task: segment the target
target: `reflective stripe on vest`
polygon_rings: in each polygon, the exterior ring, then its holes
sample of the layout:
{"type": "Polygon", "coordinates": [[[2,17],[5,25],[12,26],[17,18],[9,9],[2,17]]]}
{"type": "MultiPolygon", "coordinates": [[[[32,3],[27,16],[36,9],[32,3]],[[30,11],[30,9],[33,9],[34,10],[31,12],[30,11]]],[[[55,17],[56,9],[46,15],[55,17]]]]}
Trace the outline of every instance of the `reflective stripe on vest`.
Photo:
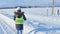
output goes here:
{"type": "Polygon", "coordinates": [[[16,17],[16,21],[15,19],[16,24],[23,24],[23,16],[20,18],[16,17]]]}

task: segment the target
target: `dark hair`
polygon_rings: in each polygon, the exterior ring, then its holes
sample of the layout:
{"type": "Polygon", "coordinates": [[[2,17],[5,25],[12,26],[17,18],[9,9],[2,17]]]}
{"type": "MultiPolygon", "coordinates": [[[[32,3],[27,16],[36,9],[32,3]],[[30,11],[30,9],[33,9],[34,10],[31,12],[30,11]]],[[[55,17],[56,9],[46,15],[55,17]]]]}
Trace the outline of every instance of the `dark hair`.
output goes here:
{"type": "Polygon", "coordinates": [[[23,15],[25,13],[23,12],[14,12],[15,15],[23,15]]]}

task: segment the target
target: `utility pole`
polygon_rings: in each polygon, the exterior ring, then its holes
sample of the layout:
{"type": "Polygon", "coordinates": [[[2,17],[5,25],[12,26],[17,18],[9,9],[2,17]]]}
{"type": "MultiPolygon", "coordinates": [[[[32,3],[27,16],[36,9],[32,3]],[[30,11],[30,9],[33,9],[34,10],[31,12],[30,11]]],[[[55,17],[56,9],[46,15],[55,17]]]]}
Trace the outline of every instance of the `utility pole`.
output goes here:
{"type": "Polygon", "coordinates": [[[54,12],[54,0],[52,0],[52,16],[54,12]]]}

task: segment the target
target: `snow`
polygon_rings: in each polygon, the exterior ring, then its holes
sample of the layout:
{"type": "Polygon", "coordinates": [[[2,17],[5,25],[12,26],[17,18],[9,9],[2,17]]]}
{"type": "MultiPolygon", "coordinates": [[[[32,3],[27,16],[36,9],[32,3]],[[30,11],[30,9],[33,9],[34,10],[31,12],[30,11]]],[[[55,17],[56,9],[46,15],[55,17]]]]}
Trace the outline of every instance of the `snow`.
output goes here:
{"type": "MultiPolygon", "coordinates": [[[[8,34],[13,34],[11,33],[15,34],[16,31],[15,26],[13,20],[11,20],[5,16],[0,14],[0,18],[1,20],[0,21],[3,21],[0,23],[5,31],[3,31],[8,33],[6,34],[10,33],[8,34]],[[8,20],[8,21],[7,22],[7,20],[8,20]],[[14,26],[14,27],[13,28],[13,26],[14,26]]],[[[5,33],[4,32],[4,34],[5,34],[5,33]]]]}
{"type": "MultiPolygon", "coordinates": [[[[48,34],[46,33],[51,34],[60,34],[60,17],[59,19],[60,16],[56,16],[56,10],[60,8],[58,8],[56,7],[54,11],[54,15],[52,16],[51,12],[51,8],[27,8],[22,8],[22,11],[25,12],[25,16],[27,17],[27,21],[24,21],[24,27],[23,34],[29,34],[27,33],[31,34],[35,34],[33,33],[38,34],[48,34]],[[47,9],[48,9],[48,17],[47,14],[47,9]],[[41,29],[41,30],[40,31],[40,29],[41,29]],[[54,29],[55,29],[55,30],[54,31],[54,29]],[[47,32],[47,30],[48,30],[48,31],[47,32]]],[[[0,9],[0,23],[1,21],[0,26],[1,27],[0,30],[1,34],[9,34],[7,33],[13,34],[14,33],[15,34],[16,33],[15,24],[14,19],[13,21],[14,11],[17,9],[0,9]],[[8,29],[8,33],[7,31],[8,29]],[[6,30],[6,28],[7,28],[7,29],[6,30]]]]}

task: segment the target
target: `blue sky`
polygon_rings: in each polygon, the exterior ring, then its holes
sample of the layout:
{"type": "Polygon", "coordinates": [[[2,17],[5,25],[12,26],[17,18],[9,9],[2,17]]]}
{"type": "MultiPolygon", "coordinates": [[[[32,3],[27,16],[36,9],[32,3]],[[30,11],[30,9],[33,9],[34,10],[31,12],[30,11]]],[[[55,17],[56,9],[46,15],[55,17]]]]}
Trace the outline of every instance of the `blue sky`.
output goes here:
{"type": "MultiPolygon", "coordinates": [[[[4,7],[13,6],[19,6],[17,5],[26,6],[51,6],[52,4],[52,0],[0,0],[0,7],[4,7]]],[[[60,0],[55,0],[55,6],[60,6],[60,3],[59,5],[60,1],[60,0]]]]}

